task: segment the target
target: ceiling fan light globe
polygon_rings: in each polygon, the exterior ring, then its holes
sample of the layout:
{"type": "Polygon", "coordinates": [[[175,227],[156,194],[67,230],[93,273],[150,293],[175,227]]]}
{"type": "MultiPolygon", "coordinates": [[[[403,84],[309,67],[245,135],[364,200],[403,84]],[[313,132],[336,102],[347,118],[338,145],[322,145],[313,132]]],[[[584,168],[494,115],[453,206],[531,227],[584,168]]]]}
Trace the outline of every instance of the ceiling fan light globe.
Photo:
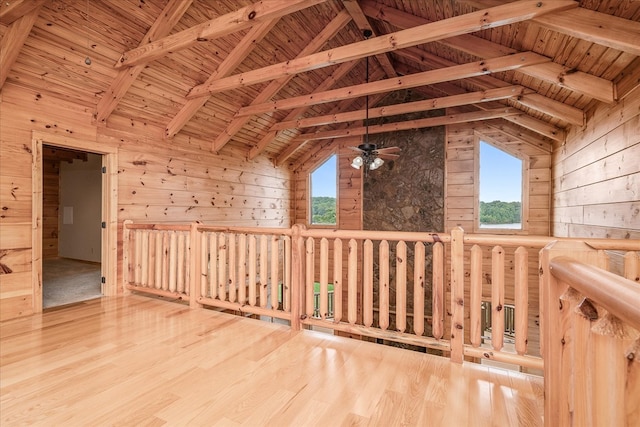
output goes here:
{"type": "Polygon", "coordinates": [[[361,169],[359,168],[363,165],[363,161],[362,157],[358,156],[359,157],[354,158],[351,164],[351,166],[355,169],[361,169]]]}

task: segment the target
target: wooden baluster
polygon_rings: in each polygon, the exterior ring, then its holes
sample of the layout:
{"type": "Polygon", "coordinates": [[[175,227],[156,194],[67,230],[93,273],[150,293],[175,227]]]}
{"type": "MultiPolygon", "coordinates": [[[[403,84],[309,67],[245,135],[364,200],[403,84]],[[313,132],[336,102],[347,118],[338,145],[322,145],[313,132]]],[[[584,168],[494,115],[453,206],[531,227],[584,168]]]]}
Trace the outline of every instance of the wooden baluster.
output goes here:
{"type": "Polygon", "coordinates": [[[218,273],[217,284],[218,289],[217,292],[218,297],[221,301],[225,301],[228,299],[227,296],[227,242],[226,244],[227,237],[225,233],[219,233],[218,238],[217,244],[218,252],[218,262],[217,275],[218,273]]]}
{"type": "Polygon", "coordinates": [[[185,293],[185,273],[188,269],[185,263],[185,236],[184,232],[179,232],[178,237],[177,246],[178,250],[177,255],[177,292],[181,293],[185,293]]]}
{"type": "Polygon", "coordinates": [[[201,258],[200,252],[202,248],[203,233],[200,233],[198,229],[198,223],[195,222],[191,224],[191,229],[186,238],[188,265],[189,267],[185,274],[185,279],[188,284],[186,292],[189,297],[189,304],[191,308],[202,307],[198,302],[198,292],[199,278],[203,276],[203,271],[199,262],[201,258]]]}
{"type": "Polygon", "coordinates": [[[140,275],[140,282],[141,286],[149,287],[148,277],[149,269],[149,232],[145,229],[142,233],[142,251],[141,256],[140,275]]]}
{"type": "Polygon", "coordinates": [[[213,299],[217,297],[218,291],[217,283],[218,273],[218,238],[217,233],[213,232],[209,234],[209,251],[210,255],[209,262],[209,297],[213,299]]]}
{"type": "Polygon", "coordinates": [[[148,276],[148,287],[155,287],[156,283],[156,267],[157,261],[156,257],[157,249],[156,251],[157,239],[157,233],[153,231],[149,231],[149,253],[148,276]]]}
{"type": "Polygon", "coordinates": [[[373,323],[373,244],[371,240],[367,239],[364,243],[363,252],[363,309],[363,324],[369,328],[373,323]]]}
{"type": "Polygon", "coordinates": [[[164,270],[163,266],[165,265],[164,258],[163,248],[164,244],[163,242],[166,235],[158,230],[156,237],[156,263],[155,278],[156,276],[155,286],[157,289],[161,289],[164,278],[164,270]]]}
{"type": "Polygon", "coordinates": [[[442,242],[437,242],[432,245],[432,262],[433,266],[432,270],[432,336],[438,339],[442,339],[444,335],[444,303],[445,299],[444,286],[444,246],[442,242]]]}
{"type": "Polygon", "coordinates": [[[328,241],[325,237],[320,240],[320,270],[319,274],[320,286],[320,298],[319,313],[322,320],[326,319],[328,314],[328,245],[328,241]]]}
{"type": "Polygon", "coordinates": [[[407,292],[406,287],[407,265],[407,252],[406,243],[400,240],[396,246],[396,330],[403,333],[406,329],[406,323],[407,311],[406,306],[407,292]]]}
{"type": "Polygon", "coordinates": [[[480,347],[482,332],[481,327],[482,303],[482,250],[479,245],[474,245],[470,251],[470,337],[470,341],[473,347],[480,347]]]}
{"type": "Polygon", "coordinates": [[[133,222],[130,220],[125,220],[123,223],[123,237],[122,235],[123,243],[123,286],[124,284],[123,293],[126,295],[130,293],[126,286],[130,284],[131,276],[132,278],[131,263],[132,259],[131,255],[132,245],[131,238],[132,240],[132,234],[129,225],[133,222]]]}
{"type": "Polygon", "coordinates": [[[491,329],[492,335],[492,345],[494,349],[499,351],[503,348],[504,332],[504,291],[505,287],[504,274],[504,265],[505,257],[504,248],[497,246],[492,249],[492,325],[491,329]]]}
{"type": "Polygon", "coordinates": [[[342,284],[343,253],[342,240],[338,238],[334,240],[333,248],[334,252],[333,263],[333,276],[334,292],[333,294],[334,302],[333,306],[334,310],[333,314],[335,322],[340,322],[342,318],[342,293],[343,295],[342,284]]]}
{"type": "Polygon", "coordinates": [[[297,331],[301,329],[301,315],[304,308],[304,270],[305,254],[304,240],[301,234],[304,230],[304,226],[300,224],[296,224],[292,227],[291,248],[291,325],[292,330],[297,331]]]}
{"type": "Polygon", "coordinates": [[[358,271],[358,258],[357,241],[354,239],[350,239],[348,245],[348,288],[347,292],[348,304],[348,322],[353,325],[357,320],[357,305],[358,297],[357,293],[358,271]]]}
{"type": "Polygon", "coordinates": [[[285,312],[291,312],[292,308],[291,300],[292,296],[292,292],[291,288],[292,284],[292,276],[293,272],[292,267],[292,244],[290,236],[284,236],[284,252],[283,256],[284,260],[283,273],[284,279],[282,287],[283,299],[283,308],[285,312]]]}
{"type": "Polygon", "coordinates": [[[236,239],[236,234],[230,233],[228,237],[228,298],[230,302],[235,302],[237,298],[236,288],[238,282],[237,271],[237,265],[236,258],[237,254],[236,239]]]}
{"type": "Polygon", "coordinates": [[[260,269],[259,278],[259,304],[261,308],[266,308],[267,304],[267,297],[268,275],[268,237],[265,235],[260,235],[260,252],[259,256],[260,262],[259,271],[260,269]]]}
{"type": "MultiPolygon", "coordinates": [[[[184,291],[187,295],[191,295],[191,276],[198,277],[202,275],[198,267],[197,259],[196,254],[196,250],[192,250],[191,246],[191,242],[195,242],[197,240],[191,238],[192,232],[190,232],[184,237],[185,253],[185,266],[184,277],[185,287],[184,291]]],[[[194,235],[197,236],[197,227],[194,235]]],[[[188,299],[191,301],[191,298],[188,299]]]]}
{"type": "Polygon", "coordinates": [[[238,250],[238,302],[242,305],[246,304],[247,300],[246,292],[247,280],[246,272],[247,254],[247,236],[244,232],[239,235],[238,250]]]}
{"type": "Polygon", "coordinates": [[[464,233],[461,227],[457,227],[451,230],[451,310],[452,314],[451,319],[451,362],[462,363],[464,358],[464,233]]]}
{"type": "Polygon", "coordinates": [[[272,234],[271,239],[271,275],[270,279],[271,283],[271,308],[276,311],[279,307],[279,274],[280,258],[279,241],[278,236],[272,234]]]}
{"type": "Polygon", "coordinates": [[[170,268],[170,236],[171,232],[167,231],[163,231],[162,246],[162,290],[169,290],[170,268]]]}
{"type": "Polygon", "coordinates": [[[528,333],[528,321],[529,309],[528,286],[528,252],[526,248],[522,247],[518,247],[515,252],[515,269],[514,273],[515,285],[515,348],[518,354],[525,355],[527,351],[528,333]]]}
{"type": "Polygon", "coordinates": [[[134,282],[136,286],[140,286],[141,282],[142,246],[142,235],[141,230],[134,230],[134,263],[133,276],[134,282]]]}
{"type": "Polygon", "coordinates": [[[256,282],[257,274],[257,240],[255,235],[248,235],[249,247],[249,254],[248,258],[249,268],[248,287],[249,293],[249,306],[256,306],[257,302],[257,294],[256,290],[257,280],[256,282]]]}
{"type": "MultiPolygon", "coordinates": [[[[379,325],[380,329],[385,330],[389,327],[389,257],[389,245],[387,240],[382,240],[379,245],[379,325]]],[[[371,291],[373,294],[373,289],[371,291]]]]}
{"type": "Polygon", "coordinates": [[[306,258],[305,267],[306,271],[305,282],[305,295],[306,299],[305,310],[306,317],[313,317],[314,313],[314,288],[315,262],[314,258],[315,250],[315,242],[313,238],[309,237],[306,241],[306,258]]]}
{"type": "Polygon", "coordinates": [[[413,290],[414,296],[413,307],[414,323],[413,327],[415,335],[420,336],[424,335],[424,322],[425,300],[425,245],[421,242],[416,242],[414,246],[414,286],[413,290]]]}
{"type": "Polygon", "coordinates": [[[209,274],[209,263],[208,234],[203,232],[198,234],[200,238],[200,278],[199,282],[200,286],[200,295],[197,297],[207,297],[208,294],[207,289],[209,274]]]}
{"type": "Polygon", "coordinates": [[[175,292],[177,288],[177,233],[172,231],[168,233],[169,235],[169,256],[168,260],[169,266],[168,291],[175,292]]]}

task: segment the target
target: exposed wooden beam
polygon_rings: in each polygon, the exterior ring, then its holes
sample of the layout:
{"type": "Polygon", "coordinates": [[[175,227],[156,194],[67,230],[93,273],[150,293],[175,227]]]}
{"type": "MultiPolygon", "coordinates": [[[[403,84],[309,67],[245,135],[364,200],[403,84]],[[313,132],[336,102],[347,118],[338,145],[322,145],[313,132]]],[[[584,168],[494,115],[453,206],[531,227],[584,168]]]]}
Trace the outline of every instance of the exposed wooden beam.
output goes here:
{"type": "Polygon", "coordinates": [[[523,0],[513,4],[509,4],[450,18],[363,41],[328,50],[315,54],[225,78],[208,85],[202,85],[194,88],[188,96],[190,98],[246,86],[286,76],[333,65],[352,60],[430,42],[457,35],[496,27],[526,20],[545,13],[577,7],[576,1],[560,0],[552,2],[544,2],[523,0]]]}
{"type": "MultiPolygon", "coordinates": [[[[577,108],[538,94],[534,94],[532,90],[528,90],[522,97],[518,97],[513,101],[523,106],[531,108],[569,123],[580,125],[584,124],[584,112],[577,108]]],[[[397,54],[414,62],[427,66],[436,66],[449,67],[455,65],[453,62],[444,59],[416,47],[412,47],[398,52],[397,54]]],[[[510,84],[497,78],[487,75],[469,78],[467,81],[471,83],[478,88],[484,90],[510,86],[510,84]]],[[[522,68],[532,68],[530,66],[522,68]]]]}
{"type": "MultiPolygon", "coordinates": [[[[120,101],[124,96],[140,74],[145,69],[144,65],[139,65],[131,67],[119,69],[115,78],[98,103],[94,115],[95,120],[99,123],[104,123],[115,109],[120,101]]],[[[194,0],[170,0],[149,30],[139,45],[144,46],[168,34],[191,5],[194,0]]]]}
{"type": "MultiPolygon", "coordinates": [[[[288,146],[278,154],[275,161],[275,165],[278,166],[282,165],[285,161],[299,149],[308,143],[310,140],[299,139],[295,139],[289,142],[288,146]]],[[[339,103],[332,109],[331,113],[337,113],[349,109],[353,100],[347,100],[339,103]]],[[[377,105],[385,96],[385,94],[379,94],[371,97],[370,102],[371,105],[377,105]]],[[[348,124],[341,124],[337,129],[347,129],[348,124]]]]}
{"type": "MultiPolygon", "coordinates": [[[[358,0],[342,0],[343,5],[350,15],[355,23],[362,32],[369,30],[373,37],[377,36],[376,32],[369,22],[360,5],[358,0]]],[[[375,56],[388,77],[398,76],[387,54],[380,54],[375,56]]]]}
{"type": "Polygon", "coordinates": [[[618,99],[622,100],[635,90],[639,91],[638,95],[640,95],[640,89],[636,89],[640,86],[640,56],[630,63],[623,71],[616,80],[616,88],[618,99]]]}
{"type": "MultiPolygon", "coordinates": [[[[211,82],[228,75],[241,63],[248,54],[270,31],[279,19],[273,19],[252,27],[219,66],[215,72],[210,75],[206,82],[211,82]]],[[[204,97],[187,100],[185,104],[169,123],[165,130],[165,138],[173,138],[197,112],[201,108],[208,102],[209,97],[204,97]]]]}
{"type": "MultiPolygon", "coordinates": [[[[322,92],[328,89],[353,69],[353,68],[357,63],[357,61],[351,61],[340,65],[331,75],[330,77],[317,87],[314,93],[322,92]]],[[[248,158],[251,160],[258,156],[277,135],[278,131],[273,129],[273,126],[249,151],[248,158]]],[[[298,117],[308,109],[307,105],[293,110],[286,116],[285,120],[292,120],[298,117]]]]}
{"type": "Polygon", "coordinates": [[[503,119],[488,120],[483,122],[485,125],[498,130],[509,136],[521,141],[530,146],[549,154],[552,152],[552,144],[548,141],[543,140],[537,136],[537,133],[523,128],[516,124],[506,121],[503,117],[503,119]]]}
{"type": "Polygon", "coordinates": [[[198,43],[202,43],[221,36],[248,28],[258,23],[274,19],[324,2],[328,0],[263,0],[235,11],[174,34],[149,43],[124,53],[114,66],[116,67],[131,66],[146,63],[162,57],[169,53],[188,48],[198,43]]]}
{"type": "Polygon", "coordinates": [[[358,127],[339,130],[320,131],[300,135],[293,140],[295,141],[304,141],[339,138],[363,135],[367,133],[374,134],[416,129],[460,123],[485,120],[517,115],[522,113],[514,108],[503,108],[503,109],[454,114],[437,117],[433,117],[421,119],[375,125],[358,127]]]}
{"type": "MultiPolygon", "coordinates": [[[[640,57],[640,22],[625,19],[580,7],[571,10],[561,11],[550,15],[536,17],[532,21],[557,32],[629,53],[640,57]]],[[[504,3],[502,0],[462,0],[466,3],[481,9],[504,3]]]]}
{"type": "Polygon", "coordinates": [[[425,85],[488,74],[495,72],[515,69],[524,66],[540,62],[548,61],[548,58],[529,52],[520,54],[502,57],[423,72],[390,79],[341,88],[320,93],[289,98],[272,102],[254,105],[240,109],[238,115],[252,115],[304,106],[314,105],[362,96],[425,85]]]}
{"type": "Polygon", "coordinates": [[[494,89],[425,100],[379,107],[342,113],[285,121],[279,123],[270,128],[273,130],[280,130],[293,128],[297,129],[346,122],[364,120],[368,114],[369,119],[426,111],[451,107],[492,101],[520,96],[524,92],[525,88],[517,85],[503,88],[494,89]]]}
{"type": "MultiPolygon", "coordinates": [[[[519,72],[558,85],[604,102],[611,103],[615,101],[615,95],[612,82],[584,72],[574,70],[553,62],[549,62],[520,69],[519,72]]],[[[516,50],[470,34],[464,34],[458,36],[440,40],[439,43],[454,49],[482,58],[489,58],[519,52],[516,50]]],[[[363,11],[370,17],[388,22],[396,27],[404,29],[419,26],[431,22],[425,19],[381,4],[373,0],[363,0],[362,5],[363,11]]]]}
{"type": "Polygon", "coordinates": [[[48,0],[2,0],[0,3],[0,24],[9,25],[19,19],[35,10],[39,9],[48,0]]]}
{"type": "Polygon", "coordinates": [[[2,88],[7,78],[9,73],[31,31],[36,20],[41,6],[43,2],[33,2],[37,4],[37,7],[31,8],[23,15],[11,22],[4,35],[0,40],[0,89],[2,88]]]}
{"type": "MultiPolygon", "coordinates": [[[[352,20],[346,11],[342,11],[318,34],[312,40],[297,56],[302,57],[319,50],[345,26],[352,20]]],[[[250,119],[246,117],[236,117],[227,125],[226,129],[217,136],[212,145],[212,151],[217,152],[227,144],[231,139],[250,119]]],[[[271,82],[267,86],[254,100],[251,105],[255,103],[263,103],[270,99],[285,86],[294,76],[286,76],[271,82]]]]}
{"type": "MultiPolygon", "coordinates": [[[[564,130],[548,124],[547,122],[529,116],[526,121],[527,129],[536,133],[543,137],[548,138],[550,134],[554,140],[564,140],[565,136],[564,130]]],[[[437,85],[437,89],[448,95],[467,93],[464,89],[452,83],[446,82],[437,85]]],[[[473,107],[483,110],[488,110],[502,108],[506,107],[499,101],[494,101],[490,102],[473,104],[473,107]]],[[[519,116],[508,116],[501,119],[513,123],[520,127],[522,126],[522,121],[519,116]]],[[[408,67],[405,65],[397,65],[396,67],[400,73],[410,73],[416,70],[412,67],[408,67]]],[[[483,76],[475,79],[490,79],[490,76],[483,76]]],[[[485,84],[479,84],[480,87],[488,88],[489,86],[485,84]]],[[[423,92],[424,87],[418,87],[417,91],[423,92]]],[[[497,80],[501,83],[504,84],[501,80],[497,80]]],[[[429,96],[427,93],[425,96],[429,96]]]]}

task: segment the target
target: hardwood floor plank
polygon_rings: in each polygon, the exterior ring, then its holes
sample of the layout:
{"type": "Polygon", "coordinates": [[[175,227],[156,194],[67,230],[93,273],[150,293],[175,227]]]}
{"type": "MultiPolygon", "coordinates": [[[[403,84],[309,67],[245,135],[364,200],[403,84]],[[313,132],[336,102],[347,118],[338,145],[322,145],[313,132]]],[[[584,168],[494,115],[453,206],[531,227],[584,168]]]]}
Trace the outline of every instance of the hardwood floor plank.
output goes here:
{"type": "Polygon", "coordinates": [[[241,426],[413,425],[420,426],[507,425],[542,426],[543,384],[539,377],[468,363],[458,365],[436,356],[307,330],[294,332],[284,325],[235,316],[211,310],[193,310],[179,303],[136,295],[83,302],[29,317],[0,323],[0,425],[78,425],[151,426],[204,425],[241,426]]]}

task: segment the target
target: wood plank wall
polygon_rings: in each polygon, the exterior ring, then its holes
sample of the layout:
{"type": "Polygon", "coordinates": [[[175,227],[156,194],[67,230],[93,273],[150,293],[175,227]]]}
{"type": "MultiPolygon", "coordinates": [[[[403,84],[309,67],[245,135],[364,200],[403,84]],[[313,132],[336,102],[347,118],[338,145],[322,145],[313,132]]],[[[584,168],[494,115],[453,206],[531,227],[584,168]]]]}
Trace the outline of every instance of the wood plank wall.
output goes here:
{"type": "Polygon", "coordinates": [[[555,145],[553,155],[553,235],[564,237],[627,238],[640,239],[640,88],[612,107],[600,104],[587,112],[587,125],[583,128],[573,128],[568,134],[566,143],[555,145]]]}
{"type": "Polygon", "coordinates": [[[202,139],[178,137],[169,142],[162,140],[163,130],[135,120],[113,115],[109,120],[108,127],[98,127],[92,123],[92,108],[6,83],[1,92],[0,113],[2,124],[0,131],[0,200],[3,212],[0,222],[0,267],[0,320],[34,313],[31,284],[32,266],[32,170],[32,131],[53,133],[97,144],[108,144],[118,147],[118,222],[128,219],[138,222],[155,221],[186,223],[197,220],[207,224],[225,224],[239,226],[289,227],[291,223],[292,174],[285,168],[275,168],[269,159],[259,158],[252,162],[245,161],[245,155],[228,151],[216,156],[209,151],[212,135],[202,139]]]}

